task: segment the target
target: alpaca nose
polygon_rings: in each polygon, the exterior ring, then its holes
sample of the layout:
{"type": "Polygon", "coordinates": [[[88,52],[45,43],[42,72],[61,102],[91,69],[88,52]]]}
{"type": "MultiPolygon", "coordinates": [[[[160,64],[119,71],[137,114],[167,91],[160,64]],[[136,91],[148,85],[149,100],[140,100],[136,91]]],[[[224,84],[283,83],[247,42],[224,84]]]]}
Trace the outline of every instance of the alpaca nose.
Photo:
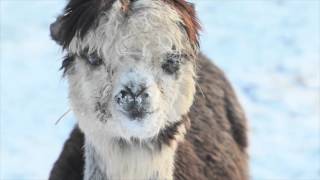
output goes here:
{"type": "Polygon", "coordinates": [[[115,96],[116,100],[116,101],[121,107],[124,111],[126,115],[130,118],[134,120],[139,119],[141,119],[147,114],[147,110],[149,105],[149,95],[147,91],[147,88],[143,86],[139,86],[138,88],[133,86],[124,86],[124,88],[115,96]]]}

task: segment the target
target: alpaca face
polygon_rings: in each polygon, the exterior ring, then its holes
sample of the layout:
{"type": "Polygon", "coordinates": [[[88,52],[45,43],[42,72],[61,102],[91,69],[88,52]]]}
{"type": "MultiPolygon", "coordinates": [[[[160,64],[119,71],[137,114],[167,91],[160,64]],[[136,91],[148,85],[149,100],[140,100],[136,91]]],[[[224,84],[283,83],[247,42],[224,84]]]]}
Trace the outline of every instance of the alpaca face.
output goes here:
{"type": "Polygon", "coordinates": [[[99,14],[96,27],[90,29],[83,38],[74,36],[67,48],[68,56],[72,61],[65,72],[69,83],[69,95],[72,108],[79,122],[79,126],[90,139],[107,137],[127,139],[136,138],[142,140],[155,138],[160,131],[170,125],[180,120],[182,115],[186,114],[192,104],[195,91],[195,79],[194,58],[196,54],[195,49],[191,44],[186,31],[182,26],[183,22],[179,13],[167,4],[161,1],[139,0],[132,4],[129,11],[124,12],[123,5],[120,1],[115,1],[109,10],[99,14]]]}

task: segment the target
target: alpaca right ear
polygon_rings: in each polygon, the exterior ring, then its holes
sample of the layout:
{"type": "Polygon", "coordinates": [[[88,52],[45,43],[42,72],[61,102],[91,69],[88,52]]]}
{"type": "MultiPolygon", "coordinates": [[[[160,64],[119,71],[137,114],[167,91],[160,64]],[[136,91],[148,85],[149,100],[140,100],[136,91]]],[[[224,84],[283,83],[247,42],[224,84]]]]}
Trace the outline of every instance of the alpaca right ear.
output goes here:
{"type": "Polygon", "coordinates": [[[55,41],[60,45],[64,44],[63,43],[63,32],[64,34],[62,27],[63,19],[62,21],[62,16],[58,16],[60,17],[57,17],[56,21],[51,24],[50,27],[50,32],[51,38],[55,41]]]}

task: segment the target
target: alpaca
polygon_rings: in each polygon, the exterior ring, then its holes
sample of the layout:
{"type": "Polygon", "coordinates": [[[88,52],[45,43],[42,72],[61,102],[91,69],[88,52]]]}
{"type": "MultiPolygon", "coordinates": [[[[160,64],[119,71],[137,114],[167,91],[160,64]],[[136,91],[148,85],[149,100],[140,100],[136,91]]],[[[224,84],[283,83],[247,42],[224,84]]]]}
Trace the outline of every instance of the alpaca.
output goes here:
{"type": "Polygon", "coordinates": [[[77,124],[64,146],[61,154],[50,173],[50,180],[70,180],[74,179],[97,180],[232,180],[248,180],[248,166],[246,120],[244,113],[231,86],[221,70],[200,52],[198,38],[200,27],[192,4],[182,0],[70,0],[63,13],[50,27],[52,38],[67,52],[61,67],[69,84],[69,95],[71,108],[77,119],[77,124]]]}

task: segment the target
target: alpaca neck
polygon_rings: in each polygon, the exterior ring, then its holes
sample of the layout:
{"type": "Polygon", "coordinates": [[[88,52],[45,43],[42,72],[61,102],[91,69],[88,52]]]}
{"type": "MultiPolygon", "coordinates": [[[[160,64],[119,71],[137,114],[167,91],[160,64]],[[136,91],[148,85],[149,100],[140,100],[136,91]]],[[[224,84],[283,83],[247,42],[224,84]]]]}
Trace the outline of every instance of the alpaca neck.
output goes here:
{"type": "Polygon", "coordinates": [[[173,143],[169,146],[165,145],[158,149],[150,149],[140,144],[129,144],[123,145],[110,141],[102,143],[97,143],[89,142],[86,138],[85,149],[85,166],[84,179],[86,180],[97,179],[102,180],[106,179],[111,180],[116,179],[137,180],[135,179],[148,180],[155,180],[159,179],[173,180],[174,160],[175,153],[177,145],[173,143]]]}

